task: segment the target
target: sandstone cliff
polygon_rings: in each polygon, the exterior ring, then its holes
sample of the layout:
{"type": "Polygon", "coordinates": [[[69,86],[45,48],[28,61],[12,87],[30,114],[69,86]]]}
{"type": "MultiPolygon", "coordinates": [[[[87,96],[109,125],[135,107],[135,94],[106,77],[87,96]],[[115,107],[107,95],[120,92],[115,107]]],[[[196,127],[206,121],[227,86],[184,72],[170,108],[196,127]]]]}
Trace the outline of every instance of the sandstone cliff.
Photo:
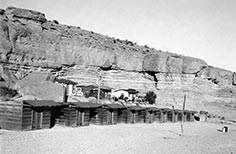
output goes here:
{"type": "MultiPolygon", "coordinates": [[[[174,106],[177,108],[182,108],[183,96],[187,95],[187,101],[186,105],[187,109],[202,110],[207,110],[212,114],[223,116],[229,119],[235,118],[236,98],[236,76],[233,72],[207,65],[205,61],[199,59],[161,51],[145,46],[140,46],[128,40],[121,40],[84,30],[79,27],[70,26],[59,24],[56,20],[52,21],[48,21],[43,13],[34,11],[10,7],[4,10],[0,8],[0,83],[17,88],[22,95],[34,95],[38,98],[43,97],[50,98],[47,94],[37,95],[41,92],[35,88],[40,84],[33,84],[37,81],[31,80],[27,80],[27,76],[35,72],[51,73],[60,77],[66,77],[81,84],[97,84],[97,80],[98,76],[102,76],[102,84],[115,88],[133,88],[139,90],[141,94],[150,91],[154,91],[157,95],[157,106],[174,106]]],[[[50,85],[49,91],[57,87],[57,86],[50,85]]],[[[42,82],[46,89],[48,84],[42,82]]],[[[56,97],[60,92],[56,92],[56,97]]],[[[52,96],[53,92],[48,95],[52,96]]]]}

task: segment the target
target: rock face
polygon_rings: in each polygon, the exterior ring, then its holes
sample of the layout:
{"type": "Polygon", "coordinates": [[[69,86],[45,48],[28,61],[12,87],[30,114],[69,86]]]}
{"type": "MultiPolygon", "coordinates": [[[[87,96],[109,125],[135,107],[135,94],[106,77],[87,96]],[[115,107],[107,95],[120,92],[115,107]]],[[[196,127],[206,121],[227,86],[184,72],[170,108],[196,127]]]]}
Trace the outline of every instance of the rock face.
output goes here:
{"type": "MultiPolygon", "coordinates": [[[[45,93],[45,89],[50,89],[51,92],[54,89],[61,89],[61,87],[50,82],[44,80],[45,75],[37,75],[36,81],[34,72],[49,73],[56,75],[58,77],[66,77],[81,84],[97,84],[98,77],[102,75],[102,84],[116,89],[123,88],[133,88],[138,90],[143,94],[149,91],[154,91],[157,95],[157,101],[156,105],[163,106],[181,108],[184,95],[187,95],[187,109],[202,110],[207,110],[211,113],[218,114],[226,113],[220,109],[211,110],[214,105],[221,101],[224,107],[235,101],[236,77],[235,73],[230,71],[210,66],[203,60],[167,52],[163,52],[146,46],[140,46],[128,40],[120,40],[84,30],[76,27],[59,24],[56,20],[52,21],[48,21],[43,13],[34,11],[10,7],[5,10],[1,9],[0,12],[0,79],[15,81],[9,86],[15,86],[23,96],[30,95],[40,99],[54,99],[62,102],[60,90],[52,93],[45,93]]],[[[231,107],[226,109],[231,111],[231,107]]]]}
{"type": "Polygon", "coordinates": [[[1,66],[0,67],[0,85],[3,86],[13,86],[16,82],[17,80],[14,74],[8,70],[8,69],[1,66]]]}
{"type": "Polygon", "coordinates": [[[202,69],[207,67],[207,63],[202,60],[196,58],[181,56],[173,54],[161,52],[157,52],[150,54],[146,54],[144,59],[143,66],[144,71],[157,72],[167,72],[172,73],[195,74],[201,71],[202,69]]]}
{"type": "Polygon", "coordinates": [[[42,99],[49,100],[62,101],[63,99],[63,86],[58,84],[54,84],[51,82],[46,80],[48,75],[47,73],[34,72],[34,73],[29,74],[28,76],[21,80],[15,85],[15,90],[16,88],[19,92],[20,93],[25,95],[23,96],[32,96],[36,99],[42,99]]]}
{"type": "Polygon", "coordinates": [[[46,21],[45,15],[42,13],[36,11],[28,10],[12,7],[8,7],[6,10],[6,15],[7,13],[8,17],[15,18],[13,17],[22,18],[28,20],[32,20],[37,22],[41,22],[42,23],[46,21]]]}
{"type": "Polygon", "coordinates": [[[236,73],[234,71],[233,76],[233,85],[236,85],[236,73]]]}

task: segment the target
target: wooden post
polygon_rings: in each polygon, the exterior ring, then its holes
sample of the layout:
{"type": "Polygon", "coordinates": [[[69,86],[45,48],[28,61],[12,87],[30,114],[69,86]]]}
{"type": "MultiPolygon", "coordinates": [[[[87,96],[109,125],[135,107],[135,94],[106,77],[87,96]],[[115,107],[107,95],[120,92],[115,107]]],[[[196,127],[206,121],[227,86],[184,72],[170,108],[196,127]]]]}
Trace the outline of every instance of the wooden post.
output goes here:
{"type": "Polygon", "coordinates": [[[133,115],[133,123],[136,123],[135,119],[136,117],[136,110],[133,115]]]}
{"type": "Polygon", "coordinates": [[[81,125],[84,126],[84,111],[82,111],[81,114],[81,125]]]}
{"type": "MultiPolygon", "coordinates": [[[[182,112],[184,116],[185,105],[186,99],[186,95],[184,95],[183,109],[182,112]]],[[[182,137],[184,132],[183,127],[183,122],[184,118],[182,117],[181,127],[181,131],[182,137]]]]}
{"type": "Polygon", "coordinates": [[[183,106],[183,113],[185,109],[186,96],[187,95],[184,95],[184,99],[183,106]]]}
{"type": "Polygon", "coordinates": [[[113,112],[115,111],[112,111],[111,114],[111,124],[114,124],[114,113],[113,112]]]}
{"type": "Polygon", "coordinates": [[[78,109],[75,110],[76,120],[76,126],[79,126],[80,125],[79,118],[79,114],[80,114],[78,110],[78,109]]]}
{"type": "Polygon", "coordinates": [[[100,92],[101,80],[102,76],[101,75],[100,69],[99,68],[99,72],[98,85],[98,97],[97,95],[98,104],[100,104],[100,92]]]}
{"type": "Polygon", "coordinates": [[[97,95],[98,104],[100,104],[100,79],[98,79],[98,97],[97,95]]]}

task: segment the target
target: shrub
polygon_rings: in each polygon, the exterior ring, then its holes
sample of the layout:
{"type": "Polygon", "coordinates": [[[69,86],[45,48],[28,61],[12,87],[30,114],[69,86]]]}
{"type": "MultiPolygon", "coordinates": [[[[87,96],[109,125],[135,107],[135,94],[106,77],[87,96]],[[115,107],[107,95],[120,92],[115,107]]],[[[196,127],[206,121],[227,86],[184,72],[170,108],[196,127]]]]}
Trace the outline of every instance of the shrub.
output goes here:
{"type": "Polygon", "coordinates": [[[145,99],[148,103],[149,101],[149,104],[154,104],[155,103],[156,95],[153,91],[150,91],[146,93],[145,99]]]}
{"type": "Polygon", "coordinates": [[[60,23],[56,20],[54,20],[52,21],[56,24],[58,24],[60,23]]]}
{"type": "Polygon", "coordinates": [[[120,99],[124,100],[124,94],[122,93],[119,98],[120,99]]]}
{"type": "Polygon", "coordinates": [[[18,93],[16,92],[18,91],[7,87],[0,87],[0,96],[3,96],[7,101],[10,97],[11,98],[17,95],[18,93]]]}

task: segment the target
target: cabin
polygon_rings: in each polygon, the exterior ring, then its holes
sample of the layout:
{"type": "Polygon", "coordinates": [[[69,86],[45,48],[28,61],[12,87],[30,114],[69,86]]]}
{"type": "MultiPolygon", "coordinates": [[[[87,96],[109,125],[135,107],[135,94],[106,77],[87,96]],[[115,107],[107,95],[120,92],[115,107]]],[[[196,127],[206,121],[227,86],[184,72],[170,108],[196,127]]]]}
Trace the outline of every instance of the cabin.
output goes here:
{"type": "Polygon", "coordinates": [[[113,90],[111,94],[111,97],[119,98],[122,99],[127,98],[128,100],[129,95],[130,94],[126,91],[122,89],[117,89],[119,90],[113,90]]]}
{"type": "Polygon", "coordinates": [[[198,112],[190,110],[189,110],[184,111],[186,112],[186,121],[189,122],[193,122],[194,120],[194,114],[198,112]]]}
{"type": "Polygon", "coordinates": [[[89,97],[93,97],[97,98],[98,96],[98,91],[100,88],[100,99],[110,99],[111,97],[111,90],[113,89],[107,86],[99,85],[101,86],[93,85],[76,85],[74,89],[74,93],[77,94],[75,93],[79,93],[82,95],[80,96],[89,97]]]}
{"type": "Polygon", "coordinates": [[[172,109],[164,108],[163,110],[162,108],[163,116],[163,122],[179,122],[177,121],[186,122],[186,121],[190,122],[194,121],[194,115],[196,112],[197,111],[182,110],[176,109],[172,109]]]}
{"type": "Polygon", "coordinates": [[[185,115],[183,111],[184,110],[176,110],[177,114],[177,121],[178,121],[180,122],[185,121],[186,117],[185,119],[185,115]]]}
{"type": "Polygon", "coordinates": [[[179,117],[180,115],[182,120],[180,121],[185,122],[187,121],[187,113],[185,109],[184,111],[180,111],[179,115],[179,117]]]}
{"type": "Polygon", "coordinates": [[[0,127],[1,129],[14,130],[22,130],[22,102],[10,101],[0,101],[0,127]]]}
{"type": "Polygon", "coordinates": [[[66,79],[59,79],[57,78],[53,81],[64,85],[64,91],[63,102],[67,102],[68,101],[68,97],[73,94],[73,90],[75,86],[77,83],[73,81],[66,79]]]}
{"type": "Polygon", "coordinates": [[[198,119],[202,122],[206,122],[207,121],[207,117],[208,113],[207,111],[200,111],[199,113],[200,119],[198,119]]]}
{"type": "Polygon", "coordinates": [[[167,122],[173,122],[174,120],[174,111],[171,109],[166,109],[167,115],[167,122]]]}
{"type": "Polygon", "coordinates": [[[187,120],[187,111],[185,110],[183,111],[182,112],[182,117],[183,115],[182,120],[184,122],[188,121],[187,120]]]}
{"type": "Polygon", "coordinates": [[[120,110],[118,110],[118,114],[117,115],[118,119],[118,123],[135,123],[139,122],[139,111],[142,110],[143,110],[143,108],[139,106],[129,106],[120,110]]]}
{"type": "Polygon", "coordinates": [[[122,99],[126,99],[130,101],[134,102],[136,97],[137,97],[138,91],[137,91],[134,89],[116,89],[118,90],[113,90],[111,93],[111,97],[113,97],[122,99]]]}
{"type": "Polygon", "coordinates": [[[176,110],[177,114],[177,121],[188,122],[193,122],[194,120],[194,114],[197,113],[196,111],[184,110],[185,111],[181,110],[176,110]]]}
{"type": "Polygon", "coordinates": [[[18,102],[16,101],[0,102],[0,127],[4,129],[11,130],[29,130],[42,129],[49,128],[53,127],[56,123],[56,119],[58,118],[62,105],[62,104],[55,102],[51,100],[25,100],[18,102]]]}
{"type": "Polygon", "coordinates": [[[118,110],[117,115],[117,122],[120,123],[130,123],[131,121],[131,117],[132,111],[131,113],[129,109],[128,111],[126,107],[125,109],[121,110],[118,110]]]}
{"type": "Polygon", "coordinates": [[[91,120],[90,117],[92,114],[90,115],[91,112],[96,109],[100,107],[101,107],[101,105],[88,102],[69,102],[67,106],[63,108],[64,117],[63,117],[66,126],[74,127],[83,126],[87,126],[89,125],[91,120]]]}
{"type": "Polygon", "coordinates": [[[156,117],[154,116],[158,114],[158,111],[160,111],[158,108],[154,107],[150,107],[146,109],[146,121],[144,122],[149,123],[153,123],[156,119],[157,115],[156,117]]]}
{"type": "MultiPolygon", "coordinates": [[[[175,109],[173,111],[173,115],[172,122],[178,122],[179,111],[180,113],[181,111],[182,110],[175,109]]],[[[182,118],[181,117],[181,119],[182,119],[182,118]]]]}
{"type": "Polygon", "coordinates": [[[91,123],[97,125],[111,125],[119,123],[121,119],[120,114],[124,109],[125,111],[125,107],[119,104],[99,104],[101,105],[100,107],[93,110],[91,110],[91,123]]]}
{"type": "Polygon", "coordinates": [[[154,116],[154,122],[162,123],[163,121],[164,115],[163,110],[159,109],[161,108],[155,108],[157,109],[153,110],[154,116]]]}
{"type": "Polygon", "coordinates": [[[130,117],[127,117],[127,119],[130,119],[130,123],[144,123],[146,120],[146,109],[140,106],[129,106],[127,109],[129,113],[130,111],[130,117]]]}
{"type": "Polygon", "coordinates": [[[107,108],[104,108],[104,106],[99,106],[99,108],[94,109],[90,110],[91,115],[90,118],[90,122],[91,124],[100,125],[108,125],[109,121],[108,123],[108,115],[109,117],[108,113],[109,115],[107,108]]]}
{"type": "Polygon", "coordinates": [[[128,92],[129,96],[128,95],[129,101],[130,99],[133,103],[137,97],[137,95],[139,92],[137,90],[133,89],[126,89],[128,90],[124,90],[128,92]]]}
{"type": "Polygon", "coordinates": [[[168,108],[161,108],[162,116],[162,122],[165,122],[163,123],[168,122],[172,122],[173,112],[173,110],[168,108]]]}
{"type": "Polygon", "coordinates": [[[192,111],[186,110],[182,111],[184,110],[176,110],[177,114],[176,112],[177,116],[177,121],[185,122],[189,121],[187,122],[191,122],[194,121],[194,114],[198,112],[194,111],[192,111]]]}
{"type": "Polygon", "coordinates": [[[108,120],[107,124],[117,124],[119,122],[118,117],[119,119],[118,114],[119,113],[120,113],[125,109],[127,108],[122,105],[118,104],[107,104],[105,105],[104,106],[104,111],[106,108],[108,115],[107,113],[108,117],[107,115],[107,122],[108,120]]]}
{"type": "Polygon", "coordinates": [[[29,130],[42,129],[54,127],[56,119],[58,117],[58,113],[61,109],[62,104],[55,102],[51,100],[25,100],[23,101],[22,114],[22,130],[29,130]]]}

